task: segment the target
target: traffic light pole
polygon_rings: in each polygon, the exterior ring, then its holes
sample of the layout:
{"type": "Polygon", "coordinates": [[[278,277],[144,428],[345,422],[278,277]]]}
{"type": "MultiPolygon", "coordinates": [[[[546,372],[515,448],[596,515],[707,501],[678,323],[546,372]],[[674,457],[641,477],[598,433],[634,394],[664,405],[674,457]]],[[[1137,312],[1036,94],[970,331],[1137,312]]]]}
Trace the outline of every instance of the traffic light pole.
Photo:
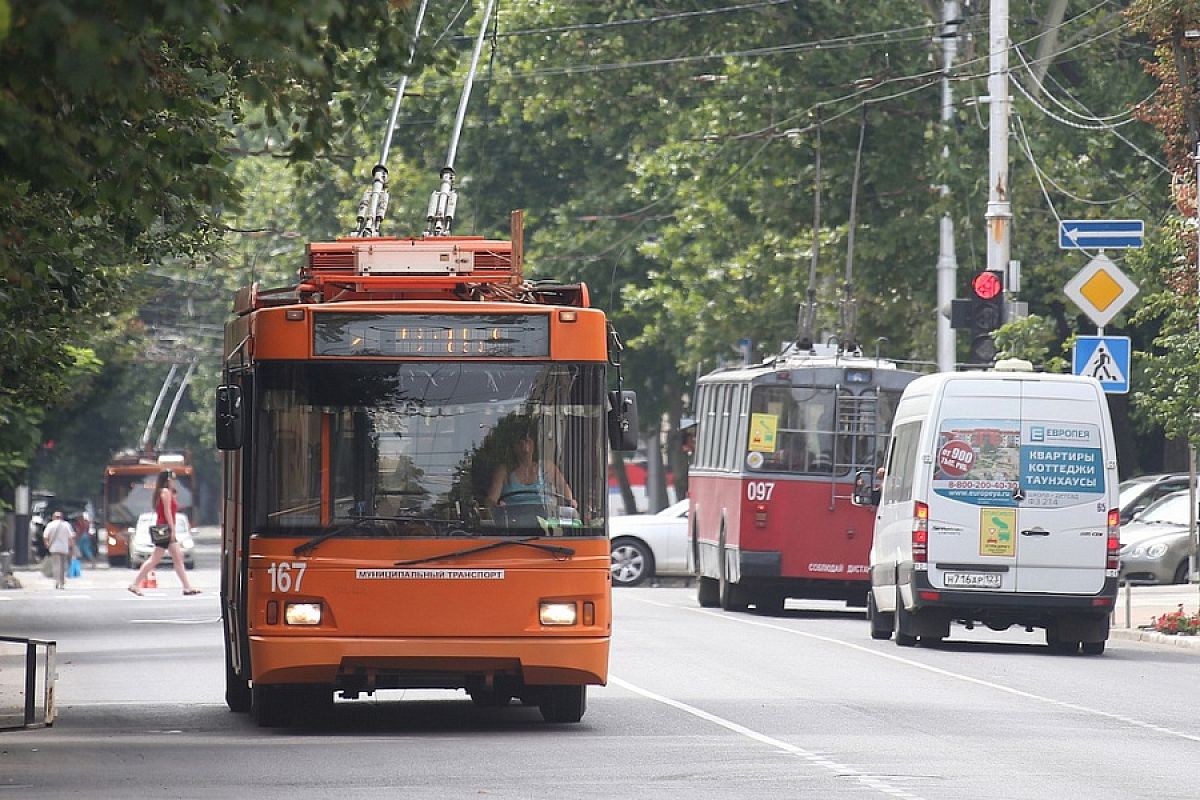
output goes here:
{"type": "Polygon", "coordinates": [[[1011,104],[1008,75],[1009,65],[1009,0],[991,0],[989,23],[989,76],[988,81],[989,101],[989,198],[985,217],[988,229],[987,270],[1003,273],[1007,271],[1010,258],[1010,240],[1012,216],[1008,164],[1009,119],[1011,104]]]}
{"type": "MultiPolygon", "coordinates": [[[[959,20],[959,3],[955,0],[946,0],[943,4],[943,28],[940,34],[943,48],[942,110],[941,117],[943,126],[948,129],[952,123],[954,115],[953,95],[950,79],[954,60],[957,53],[957,40],[959,20]]],[[[942,309],[949,308],[955,298],[957,265],[954,238],[954,221],[947,211],[940,220],[939,243],[939,254],[936,271],[937,308],[942,309]]],[[[939,313],[936,344],[938,371],[953,371],[955,367],[955,332],[950,319],[939,313]]],[[[949,195],[949,186],[943,185],[940,191],[943,198],[949,195]]],[[[949,158],[948,147],[943,150],[943,158],[949,158]]]]}

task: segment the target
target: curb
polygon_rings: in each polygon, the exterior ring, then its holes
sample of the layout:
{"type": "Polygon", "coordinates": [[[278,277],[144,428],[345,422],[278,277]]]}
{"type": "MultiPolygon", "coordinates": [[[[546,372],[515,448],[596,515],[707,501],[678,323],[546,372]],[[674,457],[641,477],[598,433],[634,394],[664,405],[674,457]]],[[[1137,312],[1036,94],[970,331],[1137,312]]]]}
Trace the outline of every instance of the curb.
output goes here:
{"type": "Polygon", "coordinates": [[[1111,628],[1110,633],[1110,638],[1131,641],[1170,646],[1200,651],[1200,636],[1182,635],[1169,635],[1150,630],[1138,628],[1111,628]]]}

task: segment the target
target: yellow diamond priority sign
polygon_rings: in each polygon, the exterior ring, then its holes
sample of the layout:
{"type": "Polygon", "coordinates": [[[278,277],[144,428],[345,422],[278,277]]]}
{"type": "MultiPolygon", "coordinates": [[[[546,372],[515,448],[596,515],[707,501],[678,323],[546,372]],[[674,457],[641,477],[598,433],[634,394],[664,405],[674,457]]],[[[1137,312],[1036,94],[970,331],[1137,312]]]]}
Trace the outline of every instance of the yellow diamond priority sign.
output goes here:
{"type": "Polygon", "coordinates": [[[1103,252],[1096,256],[1066,284],[1063,292],[1100,327],[1104,326],[1131,301],[1140,289],[1103,252]]]}

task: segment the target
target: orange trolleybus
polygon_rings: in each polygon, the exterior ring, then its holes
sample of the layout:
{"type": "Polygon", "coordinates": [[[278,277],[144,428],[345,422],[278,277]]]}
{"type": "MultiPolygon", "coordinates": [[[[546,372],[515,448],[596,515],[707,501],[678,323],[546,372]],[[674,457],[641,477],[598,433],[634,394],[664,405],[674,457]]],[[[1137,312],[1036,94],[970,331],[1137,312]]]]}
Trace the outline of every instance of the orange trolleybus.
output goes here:
{"type": "Polygon", "coordinates": [[[753,604],[760,611],[780,611],[788,597],[842,600],[864,606],[869,585],[868,560],[873,531],[874,509],[852,504],[855,480],[869,479],[884,462],[892,420],[902,389],[919,375],[889,361],[818,344],[811,349],[792,348],[764,364],[719,370],[699,378],[696,396],[696,443],[689,479],[691,537],[699,570],[698,597],[700,605],[740,611],[753,604]]]}
{"type": "Polygon", "coordinates": [[[105,554],[110,565],[118,566],[129,563],[130,543],[140,515],[154,511],[154,489],[157,477],[162,470],[169,469],[175,474],[180,510],[194,519],[192,493],[193,468],[186,453],[156,453],[152,451],[125,450],[116,453],[105,467],[102,486],[105,554]]]}
{"type": "Polygon", "coordinates": [[[297,287],[240,291],[226,334],[225,379],[217,391],[217,438],[225,457],[221,594],[225,638],[227,703],[235,711],[249,711],[261,725],[289,724],[298,716],[329,711],[336,695],[351,699],[383,689],[426,688],[465,689],[476,705],[504,705],[514,698],[538,705],[547,722],[578,722],[586,708],[586,686],[606,683],[611,622],[605,471],[608,443],[629,450],[636,433],[636,400],[626,391],[607,389],[606,370],[620,346],[601,311],[590,308],[586,286],[522,281],[519,242],[446,236],[420,239],[356,238],[311,245],[297,287]],[[525,436],[532,438],[538,473],[515,489],[500,484],[525,436]]]}

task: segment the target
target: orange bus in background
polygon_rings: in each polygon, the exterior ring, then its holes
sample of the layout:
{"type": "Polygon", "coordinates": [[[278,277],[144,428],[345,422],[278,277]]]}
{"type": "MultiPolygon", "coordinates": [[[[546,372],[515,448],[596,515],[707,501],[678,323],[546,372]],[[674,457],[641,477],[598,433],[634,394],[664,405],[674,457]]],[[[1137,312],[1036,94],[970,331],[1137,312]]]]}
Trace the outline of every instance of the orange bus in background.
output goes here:
{"type": "Polygon", "coordinates": [[[225,379],[217,392],[217,441],[223,452],[222,613],[225,633],[226,701],[233,711],[249,711],[260,725],[282,725],[330,711],[336,694],[348,700],[383,689],[429,688],[464,689],[478,706],[500,706],[515,698],[538,705],[547,722],[576,722],[586,711],[586,687],[607,682],[611,619],[606,477],[607,444],[630,450],[637,434],[633,393],[607,389],[607,368],[620,344],[582,284],[525,283],[520,278],[520,248],[507,241],[450,236],[420,239],[362,238],[310,245],[298,286],[284,290],[240,292],[226,334],[225,379]],[[489,503],[494,476],[524,432],[532,430],[544,478],[531,504],[511,496],[489,503]],[[571,498],[551,491],[553,464],[569,485],[571,498]]]}
{"type": "Polygon", "coordinates": [[[187,455],[183,453],[156,453],[127,450],[115,454],[105,468],[102,487],[103,499],[103,519],[102,534],[107,560],[111,566],[123,566],[129,564],[129,546],[139,515],[153,510],[153,492],[158,474],[165,469],[171,469],[176,476],[179,510],[194,520],[192,487],[193,468],[187,455]]]}

